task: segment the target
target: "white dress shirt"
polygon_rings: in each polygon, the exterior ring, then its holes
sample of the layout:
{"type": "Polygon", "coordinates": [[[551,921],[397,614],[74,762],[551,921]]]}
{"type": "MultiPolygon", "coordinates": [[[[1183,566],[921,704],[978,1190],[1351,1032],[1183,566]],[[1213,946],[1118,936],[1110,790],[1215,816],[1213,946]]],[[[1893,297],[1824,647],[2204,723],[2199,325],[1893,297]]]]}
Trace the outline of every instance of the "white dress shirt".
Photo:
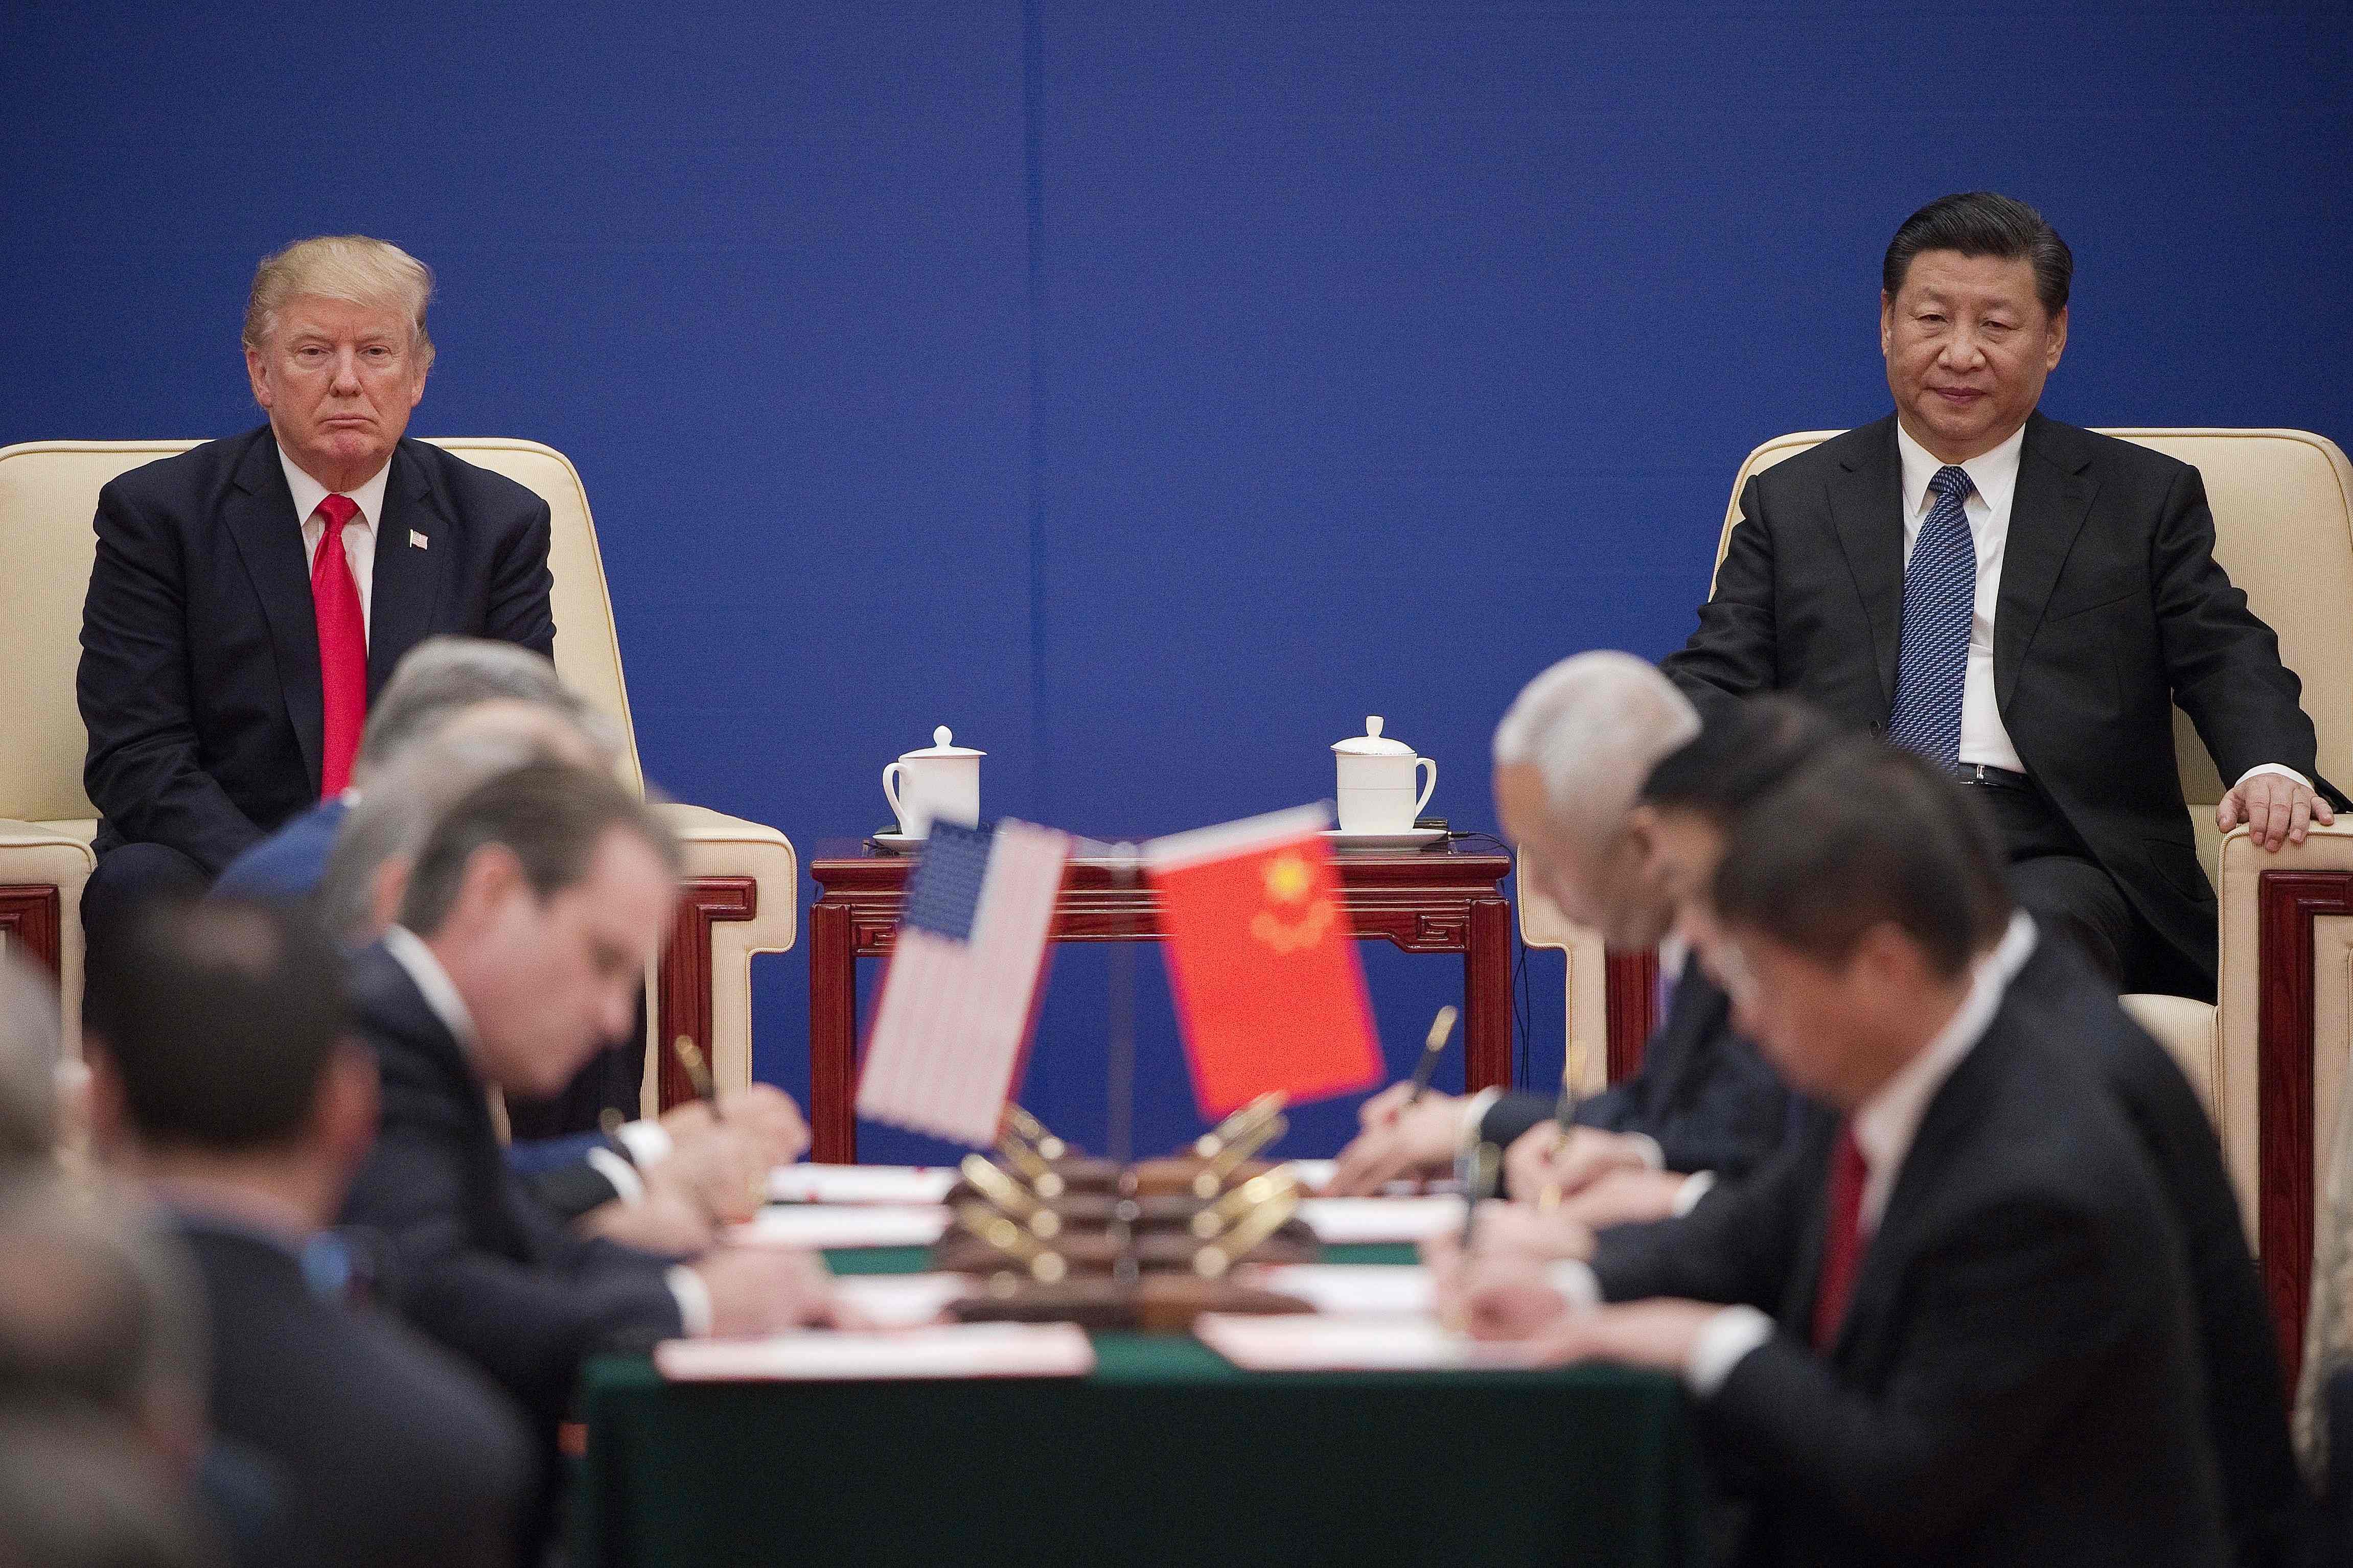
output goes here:
{"type": "MultiPolygon", "coordinates": [[[[470,1011],[449,975],[427,944],[408,929],[396,924],[388,927],[382,940],[386,952],[406,971],[435,1015],[459,1044],[470,1067],[476,1059],[479,1037],[470,1011]]],[[[667,1269],[664,1279],[680,1308],[682,1331],[691,1338],[709,1335],[713,1313],[709,1289],[700,1275],[683,1264],[667,1269]]],[[[638,1196],[643,1196],[643,1184],[633,1170],[627,1173],[638,1196]]],[[[600,1151],[615,1166],[628,1165],[608,1151],[600,1151]]]]}
{"type": "MultiPolygon", "coordinates": [[[[1978,557],[1975,598],[1967,657],[1957,762],[2029,773],[2003,724],[1997,702],[1993,661],[1995,618],[2024,435],[2023,426],[1998,447],[1960,465],[1974,487],[1963,504],[1978,557]]],[[[1896,434],[1900,462],[1906,570],[1921,528],[1938,499],[1929,484],[1944,465],[1915,440],[1898,421],[1896,434]]],[[[2277,773],[2309,787],[2309,779],[2281,763],[2260,763],[2242,774],[2240,784],[2260,773],[2277,773]]]]}
{"type": "Polygon", "coordinates": [[[364,632],[371,625],[373,570],[376,534],[388,479],[389,460],[363,484],[348,491],[332,492],[290,460],[280,447],[279,455],[301,526],[306,569],[314,568],[318,550],[325,531],[325,520],[316,515],[318,505],[331,493],[343,493],[358,506],[358,512],[343,528],[342,538],[345,554],[356,584],[364,632]]]}

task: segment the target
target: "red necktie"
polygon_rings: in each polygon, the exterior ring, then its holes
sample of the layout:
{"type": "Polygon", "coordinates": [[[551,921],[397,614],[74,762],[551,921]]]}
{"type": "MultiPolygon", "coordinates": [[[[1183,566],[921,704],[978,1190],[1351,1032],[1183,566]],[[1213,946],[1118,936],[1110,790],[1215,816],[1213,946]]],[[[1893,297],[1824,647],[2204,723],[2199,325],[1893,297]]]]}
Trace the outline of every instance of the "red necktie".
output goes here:
{"type": "Polygon", "coordinates": [[[1841,1121],[1832,1156],[1826,1204],[1826,1229],[1821,1269],[1813,1316],[1812,1337],[1816,1351],[1827,1354],[1834,1343],[1849,1302],[1864,1249],[1860,1223],[1862,1194],[1868,1170],[1848,1120],[1841,1121]]]}
{"type": "Polygon", "coordinates": [[[315,510],[325,524],[312,564],[311,581],[322,686],[323,747],[322,761],[322,799],[333,798],[347,787],[366,712],[367,651],[365,627],[356,584],[343,544],[343,529],[359,512],[357,503],[345,495],[329,494],[315,510]]]}

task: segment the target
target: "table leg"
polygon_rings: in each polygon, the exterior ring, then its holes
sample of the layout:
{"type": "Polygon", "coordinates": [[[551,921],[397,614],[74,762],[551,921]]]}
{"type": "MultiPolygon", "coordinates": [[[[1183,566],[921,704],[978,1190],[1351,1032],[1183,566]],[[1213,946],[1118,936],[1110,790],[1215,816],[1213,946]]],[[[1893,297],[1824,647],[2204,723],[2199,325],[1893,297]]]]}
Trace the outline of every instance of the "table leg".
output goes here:
{"type": "Polygon", "coordinates": [[[1513,1075],[1513,1037],[1511,907],[1504,899],[1472,900],[1469,907],[1468,931],[1464,955],[1465,995],[1466,1090],[1472,1092],[1490,1087],[1511,1087],[1513,1075]]]}
{"type": "Polygon", "coordinates": [[[810,909],[809,930],[810,993],[809,1016],[811,1158],[818,1163],[848,1163],[856,1162],[855,1094],[857,1002],[855,961],[849,910],[819,902],[810,909]]]}

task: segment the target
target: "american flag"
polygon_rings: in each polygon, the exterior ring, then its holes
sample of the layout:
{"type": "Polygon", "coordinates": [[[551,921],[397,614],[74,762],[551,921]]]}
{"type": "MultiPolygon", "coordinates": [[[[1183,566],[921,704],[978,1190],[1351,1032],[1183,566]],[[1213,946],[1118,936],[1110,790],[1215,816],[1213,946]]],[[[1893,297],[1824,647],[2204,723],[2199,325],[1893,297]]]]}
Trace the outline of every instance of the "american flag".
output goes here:
{"type": "Polygon", "coordinates": [[[935,822],[910,883],[869,1042],[857,1104],[860,1115],[979,1148],[993,1144],[1028,1038],[1047,951],[1047,938],[1070,845],[1065,834],[1007,818],[991,828],[935,822]]]}

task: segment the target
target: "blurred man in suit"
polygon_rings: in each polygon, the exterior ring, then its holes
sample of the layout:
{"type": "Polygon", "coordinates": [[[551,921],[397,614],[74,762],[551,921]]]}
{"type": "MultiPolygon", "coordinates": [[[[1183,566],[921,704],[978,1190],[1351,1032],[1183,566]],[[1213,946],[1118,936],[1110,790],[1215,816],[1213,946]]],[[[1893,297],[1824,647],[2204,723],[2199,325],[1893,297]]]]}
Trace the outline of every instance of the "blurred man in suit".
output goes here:
{"type": "Polygon", "coordinates": [[[482,782],[444,813],[415,858],[396,925],[353,962],[353,992],[360,1031],[375,1046],[385,1085],[381,1134],[345,1205],[346,1222],[378,1232],[390,1247],[403,1310],[420,1327],[485,1370],[521,1402],[551,1449],[586,1358],[687,1333],[757,1334],[831,1317],[831,1289],[820,1259],[776,1248],[723,1247],[687,1264],[571,1235],[521,1184],[501,1157],[486,1089],[534,1094],[564,1082],[590,1051],[631,1027],[638,978],[668,931],[676,895],[678,848],[659,817],[604,773],[543,761],[482,782]]]}
{"type": "Polygon", "coordinates": [[[1788,1081],[1829,1108],[1752,1180],[1717,1189],[1683,1218],[1609,1231],[1544,1277],[1516,1258],[1474,1264],[1466,1297],[1473,1328],[1491,1336],[1535,1336],[1546,1359],[1617,1361],[1677,1372],[1694,1391],[1704,1440],[1745,1486],[1753,1512],[1742,1562],[2211,1564],[2228,1553],[2179,1237],[2137,1137],[2073,1049],[2082,1014],[2021,976],[2045,941],[1996,879],[1969,868],[1993,853],[1924,760],[1859,739],[1834,749],[1743,819],[1714,887],[1722,966],[1740,1016],[1788,1081]]]}
{"type": "Polygon", "coordinates": [[[97,934],[145,890],[198,890],[242,852],[304,808],[345,788],[369,706],[404,654],[433,631],[461,632],[552,651],[549,508],[528,489],[403,435],[434,356],[425,321],[432,275],[419,261],[381,240],[340,236],[302,241],[264,260],[255,277],[243,331],[248,372],[267,426],[131,471],[104,487],[96,514],[97,550],[86,602],[78,697],[90,740],[84,783],[101,815],[96,869],[82,899],[87,929],[97,934]]]}
{"type": "MultiPolygon", "coordinates": [[[[1465,1147],[1487,1142],[1514,1151],[1513,1191],[1541,1163],[1544,1184],[1569,1197],[1609,1172],[1740,1174],[1763,1159],[1779,1140],[1788,1116],[1785,1091],[1754,1050],[1733,1032],[1725,995],[1677,952],[1662,956],[1662,970],[1677,979],[1672,1000],[1635,1077],[1577,1105],[1575,1131],[1564,1136],[1556,1126],[1554,1096],[1486,1091],[1464,1100],[1395,1086],[1365,1102],[1362,1132],[1339,1156],[1333,1183],[1336,1193],[1371,1192],[1396,1176],[1443,1168],[1465,1147]]],[[[1675,910],[1655,858],[1630,820],[1637,787],[1652,764],[1698,731],[1694,709],[1654,668],[1630,655],[1599,652],[1564,659],[1528,684],[1498,726],[1495,740],[1497,804],[1507,831],[1520,846],[1529,877],[1574,920],[1600,931],[1614,947],[1648,948],[1667,935],[1675,910]]],[[[1677,1177],[1661,1184],[1694,1199],[1704,1186],[1677,1177]]]]}
{"type": "MultiPolygon", "coordinates": [[[[720,1096],[719,1116],[698,1101],[672,1108],[658,1120],[623,1122],[608,1133],[508,1142],[505,1158],[552,1211],[590,1233],[653,1251],[696,1254],[713,1245],[716,1225],[749,1219],[757,1207],[756,1177],[798,1157],[807,1145],[806,1125],[790,1100],[772,1086],[757,1084],[720,1096]]],[[[501,699],[475,705],[449,721],[431,739],[406,748],[377,775],[384,784],[353,805],[333,845],[316,909],[331,937],[354,950],[375,943],[396,921],[416,856],[447,809],[482,783],[535,760],[594,763],[551,710],[501,699]]]]}
{"type": "Polygon", "coordinates": [[[2297,842],[2345,800],[2315,782],[2316,737],[2274,637],[2213,559],[2214,526],[2197,470],[2143,447],[2046,419],[2035,406],[2066,345],[2072,253],[2042,216],[2013,199],[1982,192],[1938,199],[1905,220],[1884,255],[1879,325],[1894,414],[1754,476],[1698,629],[1664,668],[1705,710],[1760,689],[1799,691],[1842,721],[1916,749],[1979,790],[2008,841],[2016,895],[2050,931],[2072,939],[2125,990],[2214,995],[2216,903],[2198,860],[2176,768],[2171,712],[2179,703],[2232,785],[2216,812],[2224,831],[2243,821],[2266,849],[2297,842]]]}
{"type": "MultiPolygon", "coordinates": [[[[2171,1054],[2124,1013],[2109,984],[2068,943],[2042,941],[2019,973],[2013,988],[2042,1011],[2060,1051],[2108,1094],[2137,1142],[2182,1241],[2203,1373],[2208,1426],[2216,1450],[2235,1562],[2249,1565],[2284,1563],[2292,1552],[2301,1503],[2284,1420],[2283,1378],[2268,1305],[2249,1247],[2236,1194],[2205,1107],[2171,1054]]],[[[1822,735],[1831,726],[1798,699],[1749,698],[1653,770],[1639,808],[1663,857],[1703,963],[1718,946],[1710,884],[1744,806],[1775,810],[1769,793],[1737,794],[1743,775],[1774,756],[1774,736],[1822,735]]],[[[1544,1257],[1582,1257],[1588,1227],[1667,1218],[1675,1211],[1666,1193],[1643,1190],[1641,1174],[1620,1171],[1552,1214],[1520,1205],[1484,1213],[1478,1230],[1482,1250],[1544,1257]]],[[[2001,902],[2006,854],[1999,834],[1957,786],[1929,794],[1957,841],[1974,848],[1966,860],[1981,899],[2001,902]]]]}
{"type": "Polygon", "coordinates": [[[339,953],[307,926],[259,904],[156,902],[127,916],[92,980],[89,1014],[95,1105],[125,1163],[167,1208],[197,1262],[210,1311],[212,1418],[219,1432],[274,1462],[286,1508],[277,1559],[312,1564],[499,1568],[513,1561],[518,1525],[533,1484],[535,1455],[514,1409],[481,1376],[397,1324],[345,1302],[350,1255],[326,1229],[375,1135],[377,1075],[366,1047],[352,1038],[339,953]]]}

